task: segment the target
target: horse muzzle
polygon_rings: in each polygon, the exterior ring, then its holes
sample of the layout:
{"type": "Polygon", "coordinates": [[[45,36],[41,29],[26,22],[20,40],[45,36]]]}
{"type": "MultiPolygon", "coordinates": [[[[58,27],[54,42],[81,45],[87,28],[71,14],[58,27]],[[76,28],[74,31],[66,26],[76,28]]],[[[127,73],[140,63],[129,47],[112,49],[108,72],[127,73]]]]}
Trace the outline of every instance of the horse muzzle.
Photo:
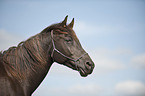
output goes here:
{"type": "Polygon", "coordinates": [[[78,67],[78,70],[80,74],[82,77],[86,77],[93,72],[93,70],[95,66],[93,62],[94,61],[89,60],[91,61],[86,61],[83,65],[83,66],[78,67]]]}

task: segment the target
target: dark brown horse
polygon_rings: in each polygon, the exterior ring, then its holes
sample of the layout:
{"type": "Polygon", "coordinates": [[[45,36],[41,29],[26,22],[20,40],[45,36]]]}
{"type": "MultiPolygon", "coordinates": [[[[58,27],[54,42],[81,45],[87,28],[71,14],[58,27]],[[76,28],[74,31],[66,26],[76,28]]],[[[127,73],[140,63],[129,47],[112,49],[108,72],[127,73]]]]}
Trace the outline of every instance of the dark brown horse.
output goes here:
{"type": "Polygon", "coordinates": [[[10,48],[6,51],[0,53],[0,96],[31,96],[31,95],[36,89],[43,80],[48,72],[53,62],[56,62],[64,65],[71,68],[71,69],[79,71],[80,75],[84,77],[85,77],[89,74],[91,74],[94,68],[94,64],[87,53],[84,50],[81,46],[77,37],[72,29],[74,24],[74,18],[70,24],[66,24],[68,15],[61,23],[60,23],[52,25],[46,28],[41,32],[25,41],[20,43],[17,47],[12,47],[10,48]]]}

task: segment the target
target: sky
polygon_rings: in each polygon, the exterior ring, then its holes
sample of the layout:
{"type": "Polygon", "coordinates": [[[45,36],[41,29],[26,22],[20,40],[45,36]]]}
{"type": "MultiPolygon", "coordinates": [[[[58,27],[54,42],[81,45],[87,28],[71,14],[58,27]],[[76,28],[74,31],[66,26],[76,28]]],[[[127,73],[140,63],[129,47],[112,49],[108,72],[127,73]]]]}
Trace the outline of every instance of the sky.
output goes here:
{"type": "Polygon", "coordinates": [[[83,47],[89,54],[95,64],[95,68],[92,74],[87,77],[81,77],[78,72],[59,64],[54,63],[43,82],[31,96],[93,96],[145,96],[145,37],[145,0],[81,0],[0,0],[0,51],[8,50],[7,49],[12,46],[17,46],[19,42],[26,40],[30,37],[40,32],[49,25],[61,22],[68,14],[68,22],[69,24],[74,17],[75,21],[74,29],[83,47]]]}

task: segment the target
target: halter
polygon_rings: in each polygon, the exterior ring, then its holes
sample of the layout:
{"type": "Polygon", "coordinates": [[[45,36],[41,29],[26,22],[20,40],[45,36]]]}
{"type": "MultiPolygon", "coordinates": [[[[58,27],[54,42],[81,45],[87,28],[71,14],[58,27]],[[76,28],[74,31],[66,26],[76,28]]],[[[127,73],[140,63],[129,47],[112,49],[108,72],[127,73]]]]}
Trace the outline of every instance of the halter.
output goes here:
{"type": "Polygon", "coordinates": [[[56,49],[53,38],[53,30],[51,30],[51,35],[53,47],[53,50],[51,54],[52,59],[54,55],[54,51],[55,51],[64,57],[75,62],[76,62],[80,59],[85,55],[89,53],[85,53],[81,55],[81,56],[76,59],[74,59],[65,55],[57,49],[56,49]]]}

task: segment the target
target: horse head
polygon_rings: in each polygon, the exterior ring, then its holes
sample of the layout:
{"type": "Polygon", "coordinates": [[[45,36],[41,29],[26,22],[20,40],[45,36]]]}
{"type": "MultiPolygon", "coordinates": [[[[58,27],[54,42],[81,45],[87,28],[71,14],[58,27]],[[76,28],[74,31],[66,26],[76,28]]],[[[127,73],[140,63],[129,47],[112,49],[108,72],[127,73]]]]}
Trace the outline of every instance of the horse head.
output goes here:
{"type": "Polygon", "coordinates": [[[94,64],[87,52],[83,49],[73,29],[74,21],[74,17],[71,22],[71,23],[67,25],[67,17],[69,16],[66,16],[64,20],[62,22],[51,26],[50,30],[51,34],[52,43],[53,47],[52,48],[51,57],[53,60],[53,61],[71,68],[74,70],[77,70],[80,74],[81,76],[85,77],[92,73],[92,72],[94,68],[94,64]]]}

